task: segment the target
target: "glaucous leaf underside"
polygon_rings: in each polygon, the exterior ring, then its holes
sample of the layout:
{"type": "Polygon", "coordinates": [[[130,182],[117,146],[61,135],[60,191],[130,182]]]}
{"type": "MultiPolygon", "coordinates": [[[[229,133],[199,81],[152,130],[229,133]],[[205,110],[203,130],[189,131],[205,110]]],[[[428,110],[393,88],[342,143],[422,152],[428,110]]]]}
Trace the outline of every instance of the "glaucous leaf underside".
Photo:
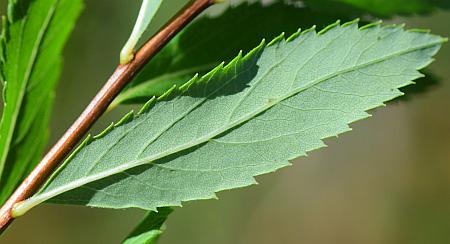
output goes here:
{"type": "Polygon", "coordinates": [[[349,124],[370,116],[366,111],[383,105],[387,101],[402,95],[398,88],[411,84],[414,79],[422,76],[417,70],[427,66],[445,39],[419,30],[404,30],[402,26],[386,26],[376,23],[359,28],[357,21],[342,24],[336,23],[317,33],[314,28],[295,33],[286,39],[281,35],[268,44],[264,42],[244,56],[240,54],[227,65],[220,65],[202,77],[195,77],[181,87],[175,87],[159,98],[152,98],[136,116],[131,113],[93,139],[87,139],[83,144],[58,170],[38,194],[18,205],[14,211],[19,214],[42,202],[83,205],[106,208],[126,208],[133,207],[151,210],[164,206],[178,206],[184,201],[214,198],[215,192],[255,184],[254,176],[268,173],[289,165],[288,161],[304,155],[308,152],[325,146],[322,140],[350,130],[349,124]]]}

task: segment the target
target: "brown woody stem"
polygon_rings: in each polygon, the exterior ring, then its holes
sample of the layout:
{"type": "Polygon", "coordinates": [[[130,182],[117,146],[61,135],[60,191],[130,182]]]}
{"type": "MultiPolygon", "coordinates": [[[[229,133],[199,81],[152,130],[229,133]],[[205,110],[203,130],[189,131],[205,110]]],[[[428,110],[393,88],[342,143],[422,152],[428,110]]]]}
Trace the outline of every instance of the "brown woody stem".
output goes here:
{"type": "Polygon", "coordinates": [[[130,63],[123,65],[119,65],[106,83],[93,99],[83,112],[73,124],[65,133],[58,142],[54,145],[40,162],[15,191],[0,210],[0,232],[3,232],[12,221],[11,210],[15,204],[33,195],[42,185],[50,175],[71,151],[108,107],[113,100],[125,86],[130,82],[137,72],[169,42],[175,35],[204,10],[216,2],[215,0],[193,0],[183,9],[167,24],[155,35],[147,41],[141,49],[136,53],[135,57],[130,63]]]}

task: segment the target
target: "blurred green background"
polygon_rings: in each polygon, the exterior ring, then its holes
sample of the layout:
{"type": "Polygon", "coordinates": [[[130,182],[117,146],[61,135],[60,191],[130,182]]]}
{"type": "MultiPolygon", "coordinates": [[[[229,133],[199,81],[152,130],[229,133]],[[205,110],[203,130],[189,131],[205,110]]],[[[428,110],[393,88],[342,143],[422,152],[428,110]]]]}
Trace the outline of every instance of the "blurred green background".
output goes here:
{"type": "MultiPolygon", "coordinates": [[[[328,148],[312,152],[309,156],[295,160],[293,165],[274,174],[258,177],[259,185],[247,188],[219,193],[220,200],[211,200],[186,203],[183,208],[178,208],[170,217],[161,243],[217,243],[243,243],[350,244],[393,243],[424,244],[450,244],[450,46],[446,44],[428,70],[439,81],[424,93],[416,95],[406,101],[392,102],[389,106],[372,111],[373,118],[351,125],[355,131],[327,140],[328,148]]],[[[139,0],[86,0],[86,8],[65,51],[65,68],[58,90],[51,128],[53,143],[80,113],[111,73],[118,61],[118,54],[131,29],[140,5],[139,0]]],[[[107,210],[68,206],[43,205],[16,220],[0,240],[3,243],[119,243],[139,221],[144,212],[137,210],[107,210]]],[[[431,15],[396,18],[391,22],[406,23],[407,27],[429,28],[436,34],[450,37],[450,11],[437,11],[431,15]]],[[[165,2],[149,33],[153,32],[179,8],[186,0],[170,0],[165,2]]],[[[128,105],[112,112],[103,117],[93,130],[97,132],[132,108],[128,105]]]]}

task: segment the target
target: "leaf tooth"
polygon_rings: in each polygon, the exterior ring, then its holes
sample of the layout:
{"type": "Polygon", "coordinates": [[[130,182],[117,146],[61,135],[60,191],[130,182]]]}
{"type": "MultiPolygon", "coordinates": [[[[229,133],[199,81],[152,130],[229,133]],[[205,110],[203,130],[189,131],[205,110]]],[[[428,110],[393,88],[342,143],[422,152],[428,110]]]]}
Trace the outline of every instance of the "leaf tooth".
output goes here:
{"type": "MultiPolygon", "coordinates": [[[[410,84],[415,84],[414,80],[418,79],[419,78],[425,77],[425,75],[420,72],[416,70],[414,70],[414,73],[416,77],[412,79],[411,79],[410,83],[411,82],[410,84]]],[[[399,88],[401,87],[396,87],[399,88]]]]}
{"type": "MultiPolygon", "coordinates": [[[[393,94],[393,98],[391,100],[395,99],[396,98],[404,95],[406,93],[404,93],[398,89],[394,89],[393,94]]],[[[386,105],[386,103],[382,103],[382,106],[385,107],[386,105]]]]}
{"type": "Polygon", "coordinates": [[[134,118],[134,111],[132,110],[123,116],[118,122],[114,123],[112,123],[101,132],[98,134],[92,137],[92,139],[88,142],[90,143],[91,141],[100,139],[107,135],[110,131],[117,127],[127,123],[133,120],[134,118]]]}
{"type": "MultiPolygon", "coordinates": [[[[329,146],[323,141],[330,138],[339,138],[340,135],[353,130],[349,125],[349,124],[346,123],[341,125],[343,127],[333,135],[331,135],[321,138],[320,141],[323,144],[317,148],[317,149],[326,148],[329,146]]],[[[315,151],[316,149],[311,149],[313,150],[308,150],[307,152],[315,151]]],[[[355,121],[352,121],[348,123],[352,123],[355,121]]]]}
{"type": "Polygon", "coordinates": [[[301,28],[300,28],[285,40],[287,41],[285,42],[289,42],[297,38],[301,33],[301,28]]]}
{"type": "Polygon", "coordinates": [[[267,46],[271,46],[277,43],[284,41],[285,37],[285,32],[282,32],[282,33],[270,41],[267,45],[267,46]]]}
{"type": "Polygon", "coordinates": [[[176,89],[177,87],[178,86],[174,85],[164,93],[161,96],[157,97],[157,101],[161,101],[164,100],[169,99],[176,89]]]}
{"type": "Polygon", "coordinates": [[[266,41],[265,38],[263,38],[258,46],[254,48],[243,57],[243,60],[247,60],[247,59],[252,57],[259,56],[258,52],[259,53],[263,50],[266,45],[266,41]]]}
{"type": "Polygon", "coordinates": [[[185,92],[189,89],[191,85],[197,82],[199,74],[197,72],[190,80],[181,86],[180,85],[179,89],[181,92],[185,92]]]}
{"type": "MultiPolygon", "coordinates": [[[[420,70],[424,68],[430,64],[435,61],[435,58],[431,58],[426,62],[425,62],[421,65],[416,68],[419,70],[420,70]]],[[[439,50],[434,51],[436,52],[439,50]]]]}
{"type": "Polygon", "coordinates": [[[329,31],[330,30],[335,28],[339,26],[340,26],[340,20],[337,20],[336,22],[325,27],[325,28],[318,32],[318,35],[322,35],[329,31]]]}
{"type": "Polygon", "coordinates": [[[171,206],[183,207],[183,205],[181,201],[179,201],[177,202],[172,204],[171,206]]]}
{"type": "Polygon", "coordinates": [[[209,78],[214,76],[219,70],[223,69],[224,63],[226,62],[223,62],[221,63],[213,69],[207,73],[203,75],[200,79],[204,80],[204,79],[208,80],[209,78]]]}
{"type": "MultiPolygon", "coordinates": [[[[218,72],[223,70],[224,69],[225,61],[222,61],[222,62],[210,71],[202,76],[199,80],[198,82],[200,82],[204,80],[208,80],[212,79],[213,76],[218,72]]],[[[187,89],[190,87],[185,88],[187,89]]]]}
{"type": "MultiPolygon", "coordinates": [[[[157,207],[152,207],[150,208],[143,208],[146,209],[148,211],[156,212],[157,211],[157,207]]],[[[141,206],[137,205],[129,205],[128,208],[142,208],[141,206]]]]}
{"type": "Polygon", "coordinates": [[[107,134],[113,129],[115,128],[114,123],[112,123],[107,127],[103,130],[103,131],[96,135],[91,138],[94,140],[95,140],[99,139],[103,137],[107,134]]]}
{"type": "Polygon", "coordinates": [[[309,28],[302,31],[301,34],[302,35],[304,35],[308,33],[316,34],[316,25],[313,25],[313,26],[309,28]]]}
{"type": "Polygon", "coordinates": [[[140,115],[146,112],[150,109],[152,108],[156,101],[156,97],[154,96],[144,104],[138,112],[137,115],[140,115]]]}
{"type": "MultiPolygon", "coordinates": [[[[247,185],[258,185],[258,183],[256,179],[254,178],[256,177],[251,176],[253,177],[250,177],[248,182],[249,184],[247,185]]],[[[277,170],[272,171],[274,172],[277,170]]]]}
{"type": "Polygon", "coordinates": [[[359,21],[360,23],[360,18],[356,18],[356,19],[349,21],[341,25],[343,27],[353,26],[354,25],[358,26],[359,21]]]}
{"type": "Polygon", "coordinates": [[[133,120],[135,116],[134,113],[133,109],[132,111],[129,112],[124,116],[116,123],[115,122],[114,127],[117,127],[125,124],[133,120]]]}
{"type": "MultiPolygon", "coordinates": [[[[294,155],[292,155],[287,159],[289,160],[293,160],[300,157],[307,157],[309,156],[307,152],[309,151],[303,151],[301,152],[300,152],[294,155]]],[[[313,148],[311,151],[314,150],[313,148]]]]}
{"type": "Polygon", "coordinates": [[[382,20],[378,20],[378,21],[367,24],[359,28],[359,30],[363,30],[371,28],[379,28],[382,23],[382,20]]]}
{"type": "Polygon", "coordinates": [[[219,198],[216,193],[217,192],[213,192],[213,193],[210,197],[210,198],[215,200],[219,200],[219,198]]]}
{"type": "Polygon", "coordinates": [[[236,65],[237,65],[238,61],[240,61],[242,58],[242,51],[240,51],[237,56],[230,61],[224,68],[223,66],[223,70],[226,70],[232,68],[236,65]]]}
{"type": "Polygon", "coordinates": [[[390,24],[384,25],[381,27],[384,29],[391,29],[404,30],[404,29],[406,25],[404,23],[400,24],[398,24],[392,23],[394,24],[390,24]]]}
{"type": "Polygon", "coordinates": [[[77,152],[87,145],[91,143],[93,140],[93,138],[91,134],[88,134],[84,140],[82,141],[77,149],[75,149],[74,153],[70,155],[66,161],[68,161],[72,158],[71,157],[75,156],[77,152]]]}
{"type": "MultiPolygon", "coordinates": [[[[183,92],[189,89],[192,84],[206,83],[213,79],[213,78],[218,72],[223,70],[224,68],[225,70],[224,66],[225,62],[223,62],[221,63],[213,69],[204,75],[200,78],[197,78],[190,83],[191,82],[186,83],[187,85],[186,87],[182,87],[183,92]]],[[[198,73],[197,72],[196,77],[198,77],[198,73]]]]}
{"type": "Polygon", "coordinates": [[[403,87],[416,84],[417,83],[413,81],[416,80],[419,78],[425,77],[425,75],[421,73],[416,70],[412,71],[411,72],[411,78],[410,78],[403,83],[398,85],[398,86],[394,88],[399,89],[403,87]]]}
{"type": "Polygon", "coordinates": [[[425,33],[429,34],[431,31],[430,29],[414,28],[406,30],[410,32],[425,33]]]}

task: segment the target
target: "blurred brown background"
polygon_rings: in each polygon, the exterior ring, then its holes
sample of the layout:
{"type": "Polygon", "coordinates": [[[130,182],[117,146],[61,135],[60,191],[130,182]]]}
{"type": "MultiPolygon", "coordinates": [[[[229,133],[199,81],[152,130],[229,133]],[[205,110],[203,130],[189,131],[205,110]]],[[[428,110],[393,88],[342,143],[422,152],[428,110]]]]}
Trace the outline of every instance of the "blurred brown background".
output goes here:
{"type": "MultiPolygon", "coordinates": [[[[450,45],[446,43],[429,70],[439,81],[426,92],[415,96],[408,100],[391,103],[388,107],[375,110],[373,118],[353,124],[354,131],[328,140],[329,148],[313,152],[307,157],[296,160],[293,165],[274,174],[258,177],[259,185],[247,188],[219,193],[220,200],[211,200],[186,203],[183,208],[178,208],[170,217],[161,243],[202,243],[268,244],[278,243],[315,244],[373,244],[377,243],[440,244],[450,243],[450,45]]],[[[65,51],[65,69],[57,94],[57,100],[52,122],[52,143],[58,138],[88,103],[117,64],[119,51],[126,40],[134,21],[140,4],[139,0],[86,0],[86,8],[65,51]]],[[[42,205],[16,221],[0,240],[3,243],[119,243],[138,222],[144,212],[137,210],[107,210],[68,206],[42,205]]],[[[409,27],[429,28],[436,34],[450,36],[450,12],[438,11],[431,15],[394,19],[395,23],[404,22],[409,27]]],[[[150,34],[186,1],[182,0],[170,0],[165,2],[151,29],[150,34]]],[[[129,105],[107,115],[93,129],[97,132],[129,110],[129,105]]]]}

